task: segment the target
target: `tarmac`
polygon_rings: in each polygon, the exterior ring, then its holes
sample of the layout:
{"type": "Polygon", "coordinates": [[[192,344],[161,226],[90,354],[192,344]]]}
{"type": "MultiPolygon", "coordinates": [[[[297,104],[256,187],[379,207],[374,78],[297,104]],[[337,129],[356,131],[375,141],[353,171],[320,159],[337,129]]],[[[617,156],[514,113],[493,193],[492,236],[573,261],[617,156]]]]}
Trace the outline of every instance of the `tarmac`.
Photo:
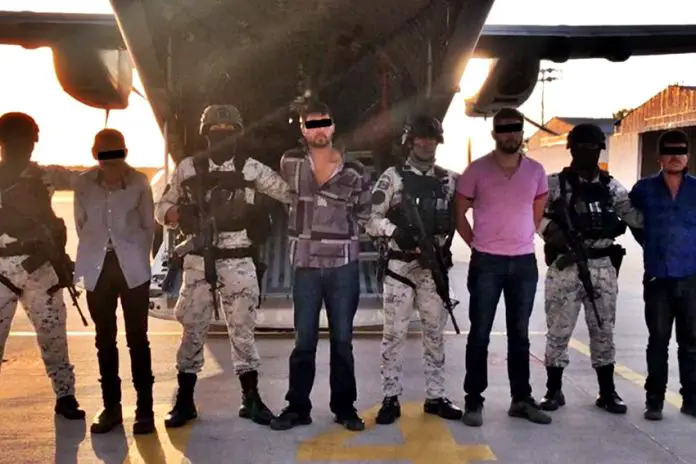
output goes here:
{"type": "MultiPolygon", "coordinates": [[[[368,423],[365,432],[349,432],[335,424],[329,408],[328,339],[321,338],[317,354],[317,375],[312,395],[312,425],[279,432],[237,417],[241,398],[239,382],[233,373],[227,336],[212,334],[205,349],[206,363],[195,393],[200,418],[182,429],[166,430],[163,423],[176,387],[175,356],[181,333],[179,323],[150,318],[157,424],[157,434],[135,438],[131,432],[136,397],[131,385],[130,364],[122,330],[119,340],[125,423],[108,434],[91,436],[88,424],[100,413],[101,401],[92,322],[86,329],[69,301],[69,348],[77,379],[77,397],[87,414],[87,421],[71,422],[53,415],[55,400],[40,357],[33,329],[21,308],[17,313],[5,352],[0,380],[0,463],[233,463],[237,464],[324,463],[389,463],[440,464],[497,462],[502,463],[696,463],[696,419],[681,414],[675,340],[670,349],[670,374],[664,421],[651,423],[643,419],[646,331],[642,298],[642,254],[629,234],[620,241],[629,250],[621,270],[619,302],[615,338],[617,353],[616,385],[629,408],[627,415],[614,416],[594,406],[597,390],[596,376],[590,365],[587,330],[581,314],[571,345],[571,362],[563,377],[567,405],[552,414],[552,425],[539,425],[506,415],[511,400],[507,376],[504,304],[500,303],[489,350],[489,375],[483,426],[477,429],[422,413],[424,385],[419,333],[410,336],[404,351],[404,390],[401,419],[391,426],[375,426],[374,417],[382,399],[380,384],[380,333],[357,336],[354,342],[358,391],[357,407],[368,423]]],[[[461,303],[454,311],[463,333],[457,336],[449,325],[446,340],[446,386],[450,399],[462,407],[466,333],[468,329],[466,279],[468,253],[461,241],[455,241],[456,266],[451,273],[453,290],[461,303]]],[[[293,345],[292,335],[264,334],[257,338],[262,361],[260,389],[265,402],[276,414],[282,409],[287,386],[288,358],[293,345]]],[[[530,326],[532,386],[537,400],[545,393],[543,283],[546,268],[539,249],[540,282],[530,326]]],[[[68,219],[73,212],[69,197],[58,197],[54,202],[59,214],[68,219]]],[[[73,235],[68,244],[75,249],[73,235]]],[[[83,311],[87,303],[81,298],[83,311]]]]}

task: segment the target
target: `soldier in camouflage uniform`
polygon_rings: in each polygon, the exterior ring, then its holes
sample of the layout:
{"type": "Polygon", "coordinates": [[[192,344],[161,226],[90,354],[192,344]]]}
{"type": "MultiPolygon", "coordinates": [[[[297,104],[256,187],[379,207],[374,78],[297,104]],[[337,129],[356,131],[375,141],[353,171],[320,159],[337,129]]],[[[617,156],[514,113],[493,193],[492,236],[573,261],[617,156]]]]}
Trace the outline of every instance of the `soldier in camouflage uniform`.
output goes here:
{"type": "Polygon", "coordinates": [[[376,419],[379,424],[392,424],[401,414],[398,396],[402,394],[402,351],[413,309],[417,309],[423,326],[424,370],[426,381],[426,398],[423,411],[456,421],[462,417],[462,412],[445,396],[444,381],[444,368],[445,356],[443,332],[448,316],[441,298],[436,292],[434,281],[429,270],[422,267],[419,262],[411,224],[407,222],[399,207],[404,191],[418,199],[419,213],[430,236],[435,236],[448,265],[447,272],[451,266],[451,254],[449,248],[454,231],[452,207],[457,175],[435,165],[435,153],[438,143],[443,143],[443,130],[440,122],[431,116],[419,115],[407,124],[403,142],[410,155],[403,165],[388,168],[381,176],[373,189],[371,218],[365,229],[372,237],[387,237],[389,248],[383,288],[383,308],[385,316],[381,349],[382,363],[382,387],[385,397],[376,419]]]}
{"type": "Polygon", "coordinates": [[[62,290],[66,284],[71,284],[72,276],[64,276],[60,279],[41,250],[52,244],[63,248],[56,253],[64,253],[67,232],[63,221],[55,216],[51,206],[50,175],[30,160],[35,144],[38,140],[39,129],[32,117],[22,113],[8,113],[0,117],[0,146],[2,157],[0,164],[0,358],[1,360],[19,299],[35,328],[43,362],[57,398],[55,412],[69,419],[76,420],[84,419],[85,415],[75,398],[75,378],[67,347],[66,322],[67,315],[62,290]]]}
{"type": "Polygon", "coordinates": [[[547,393],[541,404],[542,409],[550,411],[566,404],[561,388],[563,370],[569,364],[568,347],[582,304],[590,337],[591,364],[598,374],[599,396],[596,401],[597,406],[615,414],[624,414],[628,409],[615,390],[614,379],[615,348],[613,338],[618,289],[617,275],[625,250],[614,242],[616,237],[624,233],[627,224],[633,227],[642,227],[642,215],[631,205],[627,190],[606,172],[599,169],[598,162],[601,150],[606,148],[605,135],[599,127],[589,124],[582,124],[574,127],[568,136],[567,146],[570,150],[572,158],[570,166],[548,177],[549,194],[544,216],[538,231],[545,240],[546,261],[549,266],[545,283],[545,308],[548,327],[545,360],[547,375],[547,393]],[[580,235],[587,251],[590,280],[595,294],[596,314],[581,279],[564,232],[565,223],[564,216],[570,218],[573,227],[580,235]]]}
{"type": "MultiPolygon", "coordinates": [[[[284,203],[291,203],[293,196],[287,183],[270,168],[237,152],[235,140],[243,130],[243,121],[237,108],[231,105],[213,105],[206,108],[201,117],[200,134],[208,138],[209,148],[207,152],[186,158],[180,162],[160,201],[155,206],[156,220],[167,227],[180,228],[182,232],[194,238],[198,232],[199,219],[195,193],[203,175],[213,180],[203,184],[204,202],[209,209],[203,219],[215,218],[217,232],[213,239],[221,308],[227,324],[232,347],[232,359],[243,390],[240,417],[249,418],[258,424],[268,425],[274,416],[262,401],[257,388],[260,361],[254,338],[256,310],[259,294],[256,270],[253,263],[249,227],[249,209],[254,203],[256,190],[284,203]]],[[[175,405],[165,421],[166,427],[179,427],[198,416],[194,402],[194,386],[204,363],[204,347],[213,310],[211,287],[207,281],[201,251],[195,248],[183,257],[183,285],[174,313],[184,329],[182,341],[177,354],[177,366],[179,387],[175,405]]]]}

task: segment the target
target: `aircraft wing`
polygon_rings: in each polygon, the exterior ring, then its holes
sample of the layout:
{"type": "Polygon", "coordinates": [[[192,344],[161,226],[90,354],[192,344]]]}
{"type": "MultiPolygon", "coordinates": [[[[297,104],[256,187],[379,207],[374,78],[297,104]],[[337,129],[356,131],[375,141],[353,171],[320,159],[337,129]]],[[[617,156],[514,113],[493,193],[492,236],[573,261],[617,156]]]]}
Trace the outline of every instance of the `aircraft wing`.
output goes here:
{"type": "Polygon", "coordinates": [[[534,55],[539,59],[561,62],[571,59],[603,58],[613,61],[623,61],[632,56],[696,53],[696,24],[692,25],[640,25],[618,26],[611,25],[593,26],[544,26],[524,25],[520,26],[494,25],[485,25],[476,48],[474,55],[481,58],[496,58],[513,56],[521,54],[534,55]]]}
{"type": "Polygon", "coordinates": [[[0,11],[0,44],[9,45],[18,45],[31,49],[45,46],[50,47],[67,40],[85,40],[96,47],[107,49],[117,49],[125,47],[123,40],[114,15],[108,14],[83,14],[0,11]]]}

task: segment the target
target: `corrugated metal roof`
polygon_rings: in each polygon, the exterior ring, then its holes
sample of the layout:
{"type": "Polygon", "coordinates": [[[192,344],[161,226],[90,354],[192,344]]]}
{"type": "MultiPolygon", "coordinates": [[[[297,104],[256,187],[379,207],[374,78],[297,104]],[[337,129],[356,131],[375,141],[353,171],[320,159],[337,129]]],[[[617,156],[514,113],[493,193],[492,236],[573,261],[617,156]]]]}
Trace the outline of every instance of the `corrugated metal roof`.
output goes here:
{"type": "Polygon", "coordinates": [[[569,125],[576,126],[580,124],[593,124],[599,126],[605,134],[612,134],[614,131],[614,127],[616,120],[612,118],[594,118],[572,117],[568,117],[558,116],[557,119],[561,120],[569,125]]]}

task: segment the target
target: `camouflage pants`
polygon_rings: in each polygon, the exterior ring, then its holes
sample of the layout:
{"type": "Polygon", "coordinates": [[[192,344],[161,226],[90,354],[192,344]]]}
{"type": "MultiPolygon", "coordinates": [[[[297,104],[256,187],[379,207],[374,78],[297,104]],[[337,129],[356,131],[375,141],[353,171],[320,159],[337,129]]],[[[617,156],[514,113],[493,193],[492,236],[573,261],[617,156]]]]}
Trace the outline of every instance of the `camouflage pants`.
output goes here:
{"type": "MultiPolygon", "coordinates": [[[[259,368],[260,361],[254,337],[256,314],[259,292],[256,271],[251,258],[218,260],[216,264],[219,285],[223,287],[219,290],[220,313],[226,322],[231,343],[231,350],[235,373],[239,375],[259,368]]],[[[210,322],[214,312],[209,284],[205,280],[202,257],[197,256],[188,256],[184,259],[183,274],[183,284],[175,309],[175,316],[183,326],[182,340],[177,355],[177,370],[186,373],[200,373],[204,364],[204,346],[207,338],[210,322]]]]}
{"type": "Polygon", "coordinates": [[[410,280],[417,286],[417,290],[388,276],[384,278],[383,301],[384,320],[383,337],[381,347],[381,366],[382,388],[385,396],[397,396],[402,394],[402,353],[410,319],[414,309],[418,310],[422,325],[422,340],[424,352],[423,362],[426,385],[426,397],[431,398],[445,397],[444,382],[444,371],[445,355],[443,331],[447,321],[447,314],[441,299],[436,292],[434,283],[429,271],[422,269],[416,260],[409,263],[390,259],[388,268],[397,274],[410,280]]]}
{"type": "Polygon", "coordinates": [[[25,257],[0,258],[0,273],[23,291],[21,298],[0,283],[0,361],[3,356],[5,347],[16,310],[18,301],[20,301],[35,329],[42,358],[47,374],[51,380],[54,393],[58,398],[75,394],[75,378],[72,365],[69,360],[66,330],[66,307],[64,303],[62,290],[49,295],[46,291],[58,282],[51,267],[47,263],[30,275],[22,269],[20,263],[25,257]]]}
{"type": "Polygon", "coordinates": [[[616,271],[607,257],[589,261],[589,269],[593,287],[600,296],[594,300],[603,326],[599,327],[595,313],[577,273],[577,267],[573,265],[560,271],[553,264],[547,271],[545,286],[545,308],[547,324],[545,359],[546,366],[565,367],[569,364],[568,345],[577,321],[581,304],[583,305],[590,338],[591,363],[594,368],[614,363],[615,351],[613,336],[618,288],[616,271]]]}

